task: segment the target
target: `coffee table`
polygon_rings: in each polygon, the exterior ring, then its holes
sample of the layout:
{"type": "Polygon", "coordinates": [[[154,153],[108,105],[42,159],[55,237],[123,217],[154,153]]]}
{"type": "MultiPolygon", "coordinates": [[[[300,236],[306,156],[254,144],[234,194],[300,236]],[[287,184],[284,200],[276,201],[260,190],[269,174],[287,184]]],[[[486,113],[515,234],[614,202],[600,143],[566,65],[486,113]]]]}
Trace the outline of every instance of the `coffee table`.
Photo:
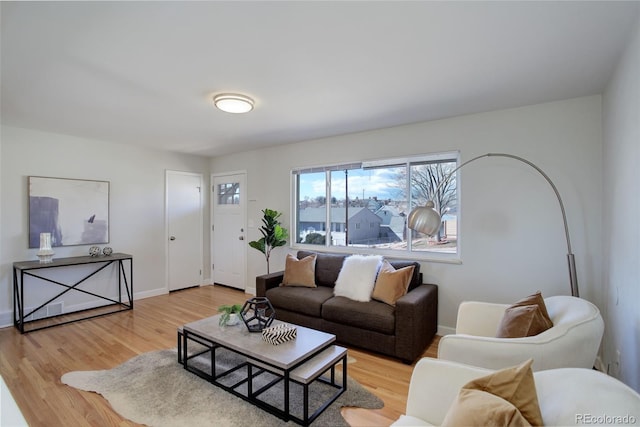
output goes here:
{"type": "MultiPolygon", "coordinates": [[[[302,425],[308,425],[312,422],[347,389],[347,349],[334,344],[335,335],[296,325],[297,331],[297,338],[278,345],[274,345],[262,340],[261,333],[250,333],[244,324],[220,327],[218,323],[220,315],[207,318],[189,323],[178,329],[178,361],[188,371],[286,421],[290,420],[302,425]],[[336,389],[312,414],[309,414],[309,387],[317,381],[336,389]],[[303,387],[303,403],[302,416],[292,414],[290,402],[290,387],[294,383],[303,387]],[[282,382],[283,395],[281,408],[269,403],[260,396],[282,382]],[[227,350],[239,356],[233,366],[221,366],[216,360],[222,350],[227,350]],[[206,372],[195,363],[195,359],[204,355],[211,356],[210,371],[206,372]],[[256,379],[266,373],[275,379],[256,387],[256,379]],[[336,365],[342,362],[342,381],[337,383],[335,373],[336,365]],[[328,379],[322,375],[330,371],[328,379]],[[234,379],[230,384],[228,379],[233,375],[234,379]]],[[[282,323],[276,320],[272,326],[282,323]]]]}

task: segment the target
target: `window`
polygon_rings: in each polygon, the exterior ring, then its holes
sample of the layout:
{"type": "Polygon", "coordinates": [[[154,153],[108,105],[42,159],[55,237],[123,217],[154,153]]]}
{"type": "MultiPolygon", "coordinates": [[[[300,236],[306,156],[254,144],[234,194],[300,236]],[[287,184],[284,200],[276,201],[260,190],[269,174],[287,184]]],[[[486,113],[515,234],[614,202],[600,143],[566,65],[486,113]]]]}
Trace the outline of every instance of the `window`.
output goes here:
{"type": "Polygon", "coordinates": [[[389,159],[294,170],[292,177],[295,190],[294,209],[295,245],[315,245],[329,247],[367,248],[368,253],[372,249],[387,252],[435,253],[456,254],[458,238],[458,198],[456,174],[452,174],[457,164],[458,153],[446,153],[403,159],[389,159]],[[407,217],[413,208],[424,205],[428,200],[432,200],[442,216],[443,223],[437,236],[429,237],[407,228],[407,217]]]}
{"type": "Polygon", "coordinates": [[[217,198],[218,196],[218,204],[221,205],[240,204],[240,190],[239,183],[223,183],[218,185],[217,198]]]}

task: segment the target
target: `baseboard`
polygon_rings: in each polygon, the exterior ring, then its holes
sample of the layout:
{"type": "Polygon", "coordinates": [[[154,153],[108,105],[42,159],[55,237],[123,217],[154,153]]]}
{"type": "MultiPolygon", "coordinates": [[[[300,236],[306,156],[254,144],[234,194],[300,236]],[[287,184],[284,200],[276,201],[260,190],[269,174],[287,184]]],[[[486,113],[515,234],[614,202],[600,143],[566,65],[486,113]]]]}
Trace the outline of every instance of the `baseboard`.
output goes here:
{"type": "MultiPolygon", "coordinates": [[[[134,301],[161,295],[167,294],[167,290],[163,288],[146,291],[134,293],[134,301]]],[[[0,313],[0,328],[3,328],[13,326],[13,311],[7,311],[0,313]]],[[[65,313],[68,313],[80,310],[88,309],[92,308],[96,306],[96,301],[81,304],[77,304],[73,306],[65,306],[65,313]]]]}
{"type": "Polygon", "coordinates": [[[148,298],[161,295],[164,295],[168,293],[167,289],[163,288],[158,288],[160,289],[155,289],[153,290],[134,293],[134,301],[136,300],[148,298]]]}
{"type": "Polygon", "coordinates": [[[4,312],[0,313],[0,328],[4,328],[6,327],[13,326],[13,312],[11,311],[6,311],[8,312],[4,312]]]}

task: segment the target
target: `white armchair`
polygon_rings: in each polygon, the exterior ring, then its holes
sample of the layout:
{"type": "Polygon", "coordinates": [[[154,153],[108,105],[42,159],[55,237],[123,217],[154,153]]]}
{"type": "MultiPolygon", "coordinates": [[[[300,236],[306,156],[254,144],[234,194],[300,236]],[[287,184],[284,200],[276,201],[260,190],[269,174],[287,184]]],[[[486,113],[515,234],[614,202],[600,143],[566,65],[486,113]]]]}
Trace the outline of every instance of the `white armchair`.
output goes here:
{"type": "Polygon", "coordinates": [[[598,308],[587,300],[570,296],[553,296],[544,299],[546,307],[553,323],[553,327],[537,335],[523,338],[495,338],[498,326],[508,305],[479,302],[464,302],[460,304],[457,317],[456,334],[442,336],[438,348],[438,358],[491,369],[499,369],[516,365],[530,358],[534,360],[532,368],[535,371],[566,367],[593,368],[604,331],[604,324],[598,308]]]}
{"type": "MultiPolygon", "coordinates": [[[[574,368],[562,368],[533,373],[538,400],[544,425],[555,426],[631,424],[640,423],[640,395],[632,389],[614,378],[592,369],[574,368]],[[596,417],[611,417],[600,420],[596,417]]],[[[454,401],[461,387],[473,379],[490,374],[491,370],[439,359],[423,358],[416,364],[411,379],[405,415],[401,416],[392,426],[399,427],[441,425],[451,405],[454,401]]]]}

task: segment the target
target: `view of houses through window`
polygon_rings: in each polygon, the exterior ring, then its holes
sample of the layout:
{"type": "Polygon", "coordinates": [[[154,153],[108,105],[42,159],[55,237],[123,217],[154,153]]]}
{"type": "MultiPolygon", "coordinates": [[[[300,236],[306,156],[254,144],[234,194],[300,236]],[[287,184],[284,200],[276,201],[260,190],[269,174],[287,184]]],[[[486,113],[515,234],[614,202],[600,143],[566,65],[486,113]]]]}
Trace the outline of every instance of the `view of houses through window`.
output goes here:
{"type": "Polygon", "coordinates": [[[359,247],[404,251],[429,251],[447,253],[457,253],[458,230],[457,224],[458,206],[456,175],[452,173],[457,165],[457,153],[448,153],[405,159],[394,159],[294,170],[293,174],[295,193],[295,231],[292,235],[298,244],[359,247]],[[423,205],[431,199],[444,220],[437,236],[430,237],[407,228],[407,217],[413,208],[423,205]]]}

